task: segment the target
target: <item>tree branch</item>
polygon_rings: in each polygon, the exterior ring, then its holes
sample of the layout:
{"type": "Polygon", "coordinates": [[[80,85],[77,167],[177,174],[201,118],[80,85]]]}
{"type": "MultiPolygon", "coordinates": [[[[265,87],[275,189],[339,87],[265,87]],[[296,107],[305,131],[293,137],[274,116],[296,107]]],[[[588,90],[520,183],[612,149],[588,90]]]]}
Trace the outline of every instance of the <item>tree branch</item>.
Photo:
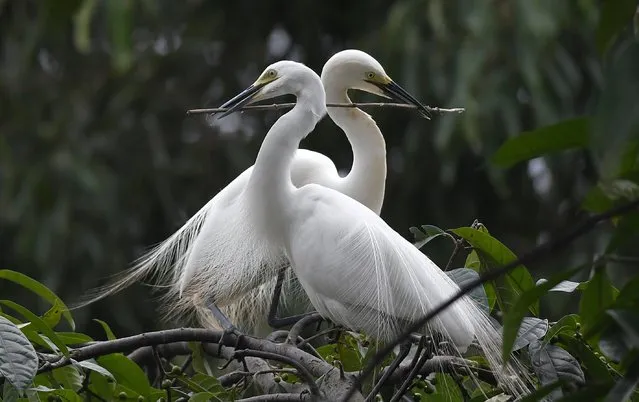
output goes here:
{"type": "MultiPolygon", "coordinates": [[[[456,373],[458,368],[468,368],[477,373],[478,378],[485,382],[493,385],[497,385],[497,381],[492,372],[475,366],[475,362],[458,357],[450,356],[434,356],[425,363],[418,373],[424,376],[434,373],[456,373]]],[[[410,364],[403,364],[398,367],[388,379],[388,383],[398,383],[404,380],[411,369],[410,364]]],[[[384,369],[380,375],[386,370],[384,369]]]]}
{"type": "Polygon", "coordinates": [[[304,378],[308,385],[310,390],[313,395],[320,395],[320,391],[311,374],[300,362],[289,357],[270,352],[250,350],[246,349],[245,350],[235,351],[233,358],[243,358],[249,356],[278,361],[295,367],[299,375],[304,378]]]}
{"type": "Polygon", "coordinates": [[[556,252],[591,230],[599,223],[614,217],[629,213],[639,208],[639,199],[611,209],[600,214],[593,215],[579,224],[562,236],[534,248],[512,262],[501,267],[482,274],[479,278],[470,282],[464,286],[452,297],[432,310],[425,316],[411,325],[408,329],[393,342],[388,343],[385,347],[378,351],[374,357],[356,380],[353,386],[342,401],[348,401],[357,388],[361,386],[361,381],[372,373],[375,367],[382,362],[395,346],[402,342],[451,305],[477,287],[489,281],[494,280],[507,273],[520,265],[528,264],[542,259],[556,252]]]}
{"type": "Polygon", "coordinates": [[[310,394],[281,394],[273,394],[257,396],[241,399],[240,399],[235,402],[270,402],[274,401],[276,402],[299,401],[304,401],[311,400],[310,394]]]}
{"type": "MultiPolygon", "coordinates": [[[[292,345],[281,343],[275,343],[262,339],[245,336],[239,337],[232,333],[224,333],[223,331],[191,328],[180,328],[141,334],[114,340],[95,342],[71,351],[69,358],[57,355],[40,355],[44,362],[39,369],[39,373],[46,372],[70,364],[71,360],[80,361],[114,353],[123,353],[132,352],[131,357],[137,361],[143,361],[154,346],[165,345],[158,349],[161,353],[190,354],[191,352],[186,342],[201,342],[206,354],[230,360],[234,358],[246,356],[245,360],[250,372],[269,370],[271,367],[261,359],[247,356],[263,356],[291,364],[298,368],[301,376],[310,381],[310,390],[317,386],[312,378],[322,378],[323,384],[327,384],[325,391],[328,400],[340,400],[348,391],[355,380],[355,374],[341,377],[332,365],[292,345]],[[237,349],[226,346],[218,347],[221,341],[225,345],[236,345],[237,349]],[[139,351],[135,349],[149,347],[139,351]]],[[[281,384],[274,383],[272,375],[260,375],[258,383],[263,390],[269,392],[281,392],[281,384]],[[279,384],[279,389],[273,386],[279,384]]],[[[285,384],[293,392],[301,388],[296,384],[285,384]]]]}
{"type": "MultiPolygon", "coordinates": [[[[390,108],[417,109],[417,106],[411,104],[391,103],[379,102],[381,103],[327,103],[326,107],[341,108],[357,108],[361,107],[368,108],[390,108]]],[[[252,111],[275,110],[292,108],[296,103],[283,103],[281,104],[253,105],[240,108],[243,111],[252,111]]],[[[436,107],[425,106],[428,112],[439,115],[447,113],[462,113],[466,110],[463,108],[453,108],[449,109],[436,107]]],[[[228,110],[227,108],[205,108],[201,109],[191,109],[186,111],[186,115],[204,114],[224,112],[228,110]]]]}

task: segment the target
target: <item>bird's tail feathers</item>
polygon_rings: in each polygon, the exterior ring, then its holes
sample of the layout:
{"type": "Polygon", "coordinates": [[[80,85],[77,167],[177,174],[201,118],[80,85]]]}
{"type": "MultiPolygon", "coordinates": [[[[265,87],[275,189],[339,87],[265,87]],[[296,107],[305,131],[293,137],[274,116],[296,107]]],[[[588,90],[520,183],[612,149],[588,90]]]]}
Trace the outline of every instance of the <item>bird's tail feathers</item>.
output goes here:
{"type": "Polygon", "coordinates": [[[195,240],[204,222],[216,199],[214,197],[205,205],[179,229],[167,239],[155,246],[135,261],[130,268],[111,277],[112,280],[108,284],[89,291],[76,303],[72,305],[71,309],[77,309],[88,305],[114,294],[141,280],[153,278],[155,287],[166,287],[172,285],[161,285],[168,280],[178,278],[184,266],[189,249],[195,240]]]}

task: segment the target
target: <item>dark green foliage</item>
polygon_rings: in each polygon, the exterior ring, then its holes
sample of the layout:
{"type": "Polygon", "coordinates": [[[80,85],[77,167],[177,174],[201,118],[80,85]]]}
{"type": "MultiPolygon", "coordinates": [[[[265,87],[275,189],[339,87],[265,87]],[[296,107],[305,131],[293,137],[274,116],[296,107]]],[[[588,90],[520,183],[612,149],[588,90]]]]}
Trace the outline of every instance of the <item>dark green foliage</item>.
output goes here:
{"type": "MultiPolygon", "coordinates": [[[[270,362],[275,373],[254,373],[232,384],[220,382],[223,361],[212,358],[199,342],[189,342],[190,363],[180,356],[141,367],[120,352],[45,370],[43,359],[55,362],[96,339],[113,339],[159,326],[153,304],[141,289],[71,314],[66,304],[110,274],[122,270],[148,246],[167,237],[220,188],[252,163],[263,134],[276,114],[245,114],[241,125],[225,131],[200,119],[183,117],[186,108],[217,105],[272,59],[296,57],[318,71],[329,55],[345,47],[359,47],[377,57],[394,79],[430,105],[466,107],[465,114],[437,116],[429,124],[405,111],[376,111],[374,116],[386,137],[390,158],[383,218],[400,233],[414,235],[415,244],[441,266],[450,265],[449,276],[462,287],[482,274],[516,260],[517,256],[576,224],[586,213],[599,213],[639,198],[639,45],[636,39],[636,0],[562,2],[417,0],[313,3],[125,1],[82,0],[63,2],[0,0],[0,228],[0,275],[0,395],[3,402],[42,400],[153,400],[226,401],[260,394],[254,376],[272,375],[273,393],[304,384],[299,373],[286,364],[270,362]],[[278,52],[264,38],[284,31],[290,39],[278,52]],[[486,223],[459,227],[477,218],[486,223]],[[417,221],[437,224],[413,226],[417,221]]],[[[504,329],[503,356],[519,358],[537,390],[525,400],[574,400],[639,401],[639,290],[638,267],[639,213],[635,212],[606,221],[546,260],[519,266],[503,277],[469,293],[504,329]]],[[[406,396],[421,401],[499,400],[500,389],[459,369],[416,378],[406,396]]],[[[380,345],[364,334],[343,331],[337,339],[317,338],[316,351],[338,372],[359,373],[371,360],[380,345]]],[[[329,154],[340,168],[350,165],[351,152],[330,123],[322,122],[304,146],[329,154]]],[[[482,353],[469,351],[473,370],[487,370],[482,353]]],[[[393,387],[380,392],[388,400],[393,387]]],[[[315,378],[320,389],[326,379],[315,378]]]]}

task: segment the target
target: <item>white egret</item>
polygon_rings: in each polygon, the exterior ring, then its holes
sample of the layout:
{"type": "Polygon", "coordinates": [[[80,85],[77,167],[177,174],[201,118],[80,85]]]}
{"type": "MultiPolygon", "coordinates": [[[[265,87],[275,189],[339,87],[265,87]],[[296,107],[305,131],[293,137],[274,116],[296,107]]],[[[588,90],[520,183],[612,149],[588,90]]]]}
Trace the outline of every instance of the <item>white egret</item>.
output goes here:
{"type": "MultiPolygon", "coordinates": [[[[414,322],[459,291],[458,286],[426,256],[386,224],[378,215],[355,200],[334,189],[312,183],[298,188],[291,182],[291,167],[300,141],[311,132],[325,113],[325,96],[320,78],[308,67],[296,62],[282,61],[270,65],[251,86],[222,106],[230,108],[224,116],[251,102],[291,94],[297,98],[295,107],[275,122],[263,141],[252,172],[243,194],[255,232],[265,239],[265,254],[278,255],[284,253],[313,306],[323,317],[353,330],[361,330],[381,341],[392,341],[414,322]]],[[[500,367],[501,338],[482,309],[468,297],[464,297],[436,317],[424,330],[438,332],[449,338],[459,351],[465,351],[476,337],[502,386],[515,397],[527,392],[526,384],[511,365],[500,367]]],[[[365,72],[361,79],[375,86],[389,82],[387,77],[365,72]]]]}
{"type": "MultiPolygon", "coordinates": [[[[216,326],[204,305],[211,299],[227,313],[232,323],[244,330],[253,333],[266,326],[266,318],[275,283],[275,275],[285,260],[282,255],[272,255],[263,245],[264,239],[256,235],[252,224],[244,190],[254,167],[250,167],[214,197],[175,233],[144,256],[116,282],[99,290],[83,305],[111,294],[146,276],[154,274],[164,279],[170,276],[171,288],[164,299],[170,314],[182,318],[196,309],[201,321],[206,321],[206,325],[216,326]]],[[[302,149],[296,151],[291,168],[291,179],[295,186],[300,187],[309,183],[316,183],[339,191],[359,201],[377,214],[381,211],[384,196],[386,175],[386,151],[384,138],[378,127],[368,114],[356,108],[330,108],[328,115],[345,133],[352,147],[353,165],[348,175],[341,177],[332,161],[320,153],[302,149]]],[[[361,90],[417,106],[422,114],[428,115],[426,108],[389,78],[380,64],[373,57],[359,50],[344,50],[331,57],[322,70],[322,80],[328,102],[349,103],[348,89],[361,90]]],[[[281,304],[298,305],[304,311],[309,301],[288,269],[281,304]],[[294,303],[287,303],[298,296],[294,303]]]]}

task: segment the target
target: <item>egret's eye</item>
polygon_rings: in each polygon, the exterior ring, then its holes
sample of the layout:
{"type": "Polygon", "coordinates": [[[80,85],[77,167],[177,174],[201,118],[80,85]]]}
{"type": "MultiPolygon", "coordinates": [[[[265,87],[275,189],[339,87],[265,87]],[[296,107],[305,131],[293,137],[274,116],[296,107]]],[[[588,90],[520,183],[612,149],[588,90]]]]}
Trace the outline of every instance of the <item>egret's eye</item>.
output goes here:
{"type": "Polygon", "coordinates": [[[274,70],[268,70],[266,73],[266,77],[269,78],[275,78],[277,76],[277,72],[274,70]]]}
{"type": "Polygon", "coordinates": [[[375,78],[375,73],[373,72],[370,72],[366,73],[366,78],[369,80],[371,80],[375,78]]]}

